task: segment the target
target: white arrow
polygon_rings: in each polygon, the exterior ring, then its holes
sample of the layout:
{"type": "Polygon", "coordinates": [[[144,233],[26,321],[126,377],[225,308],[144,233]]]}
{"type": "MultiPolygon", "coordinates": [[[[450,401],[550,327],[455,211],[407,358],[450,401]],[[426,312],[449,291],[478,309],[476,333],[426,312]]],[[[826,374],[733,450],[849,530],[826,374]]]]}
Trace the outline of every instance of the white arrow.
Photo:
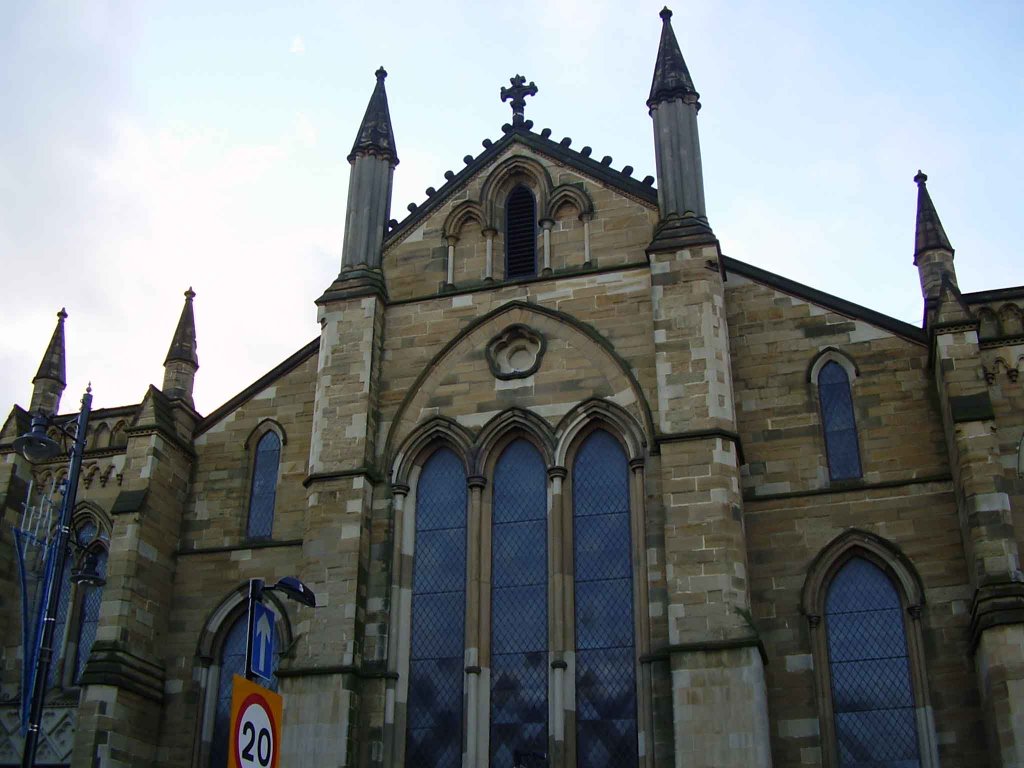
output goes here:
{"type": "Polygon", "coordinates": [[[265,655],[269,650],[271,629],[266,614],[261,614],[255,632],[255,636],[258,646],[257,652],[258,654],[256,665],[258,669],[263,670],[265,655]]]}

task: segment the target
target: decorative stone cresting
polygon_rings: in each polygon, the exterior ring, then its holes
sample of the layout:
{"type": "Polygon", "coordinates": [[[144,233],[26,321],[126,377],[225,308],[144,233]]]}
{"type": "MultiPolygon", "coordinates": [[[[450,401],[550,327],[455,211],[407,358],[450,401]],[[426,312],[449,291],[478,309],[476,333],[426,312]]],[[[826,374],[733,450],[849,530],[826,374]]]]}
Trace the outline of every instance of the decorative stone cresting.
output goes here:
{"type": "Polygon", "coordinates": [[[546,339],[539,333],[525,324],[513,324],[491,339],[486,348],[486,356],[492,375],[501,380],[509,380],[531,376],[539,369],[546,347],[546,339]]]}

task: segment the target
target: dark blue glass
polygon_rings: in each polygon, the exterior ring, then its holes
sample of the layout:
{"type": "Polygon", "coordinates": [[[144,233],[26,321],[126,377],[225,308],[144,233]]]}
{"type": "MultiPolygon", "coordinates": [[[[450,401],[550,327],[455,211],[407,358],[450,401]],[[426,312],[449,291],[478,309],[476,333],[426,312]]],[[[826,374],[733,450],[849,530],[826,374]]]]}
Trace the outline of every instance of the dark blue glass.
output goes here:
{"type": "MultiPolygon", "coordinates": [[[[77,643],[75,675],[74,679],[76,683],[81,677],[96,637],[103,590],[101,586],[79,588],[85,590],[84,596],[82,600],[77,643]]],[[[104,548],[97,548],[96,570],[99,575],[105,577],[108,557],[108,551],[104,548]]]]}
{"type": "MultiPolygon", "coordinates": [[[[57,661],[62,655],[64,648],[63,643],[68,629],[67,624],[71,611],[71,600],[74,587],[71,578],[71,572],[72,566],[70,560],[66,560],[63,574],[59,575],[54,583],[60,591],[55,619],[55,628],[53,640],[54,646],[54,654],[53,661],[50,665],[48,676],[48,687],[56,687],[61,685],[61,673],[64,666],[57,661]]],[[[74,531],[75,542],[83,548],[94,540],[98,532],[96,524],[89,519],[74,531]]],[[[64,655],[64,664],[72,663],[64,655]]]]}
{"type": "Polygon", "coordinates": [[[247,538],[260,539],[270,538],[272,530],[281,444],[280,439],[274,431],[268,431],[259,441],[254,462],[247,528],[247,538]]]}
{"type": "Polygon", "coordinates": [[[635,662],[628,468],[626,457],[619,443],[608,432],[596,431],[585,440],[575,459],[573,470],[574,561],[575,573],[577,768],[619,768],[638,765],[635,662]]]}
{"type": "Polygon", "coordinates": [[[915,714],[901,604],[894,585],[882,570],[866,559],[853,557],[837,573],[829,586],[825,609],[835,725],[840,764],[844,768],[908,768],[920,765],[915,714]]]}
{"type": "MultiPolygon", "coordinates": [[[[215,708],[213,733],[210,748],[210,768],[227,768],[228,742],[233,680],[234,675],[243,675],[246,643],[247,617],[244,611],[233,623],[225,636],[221,646],[219,679],[216,693],[217,699],[215,708]]],[[[260,684],[276,692],[278,683],[275,675],[270,681],[261,680],[260,684]]],[[[274,670],[279,662],[278,650],[280,642],[275,644],[274,670]]]]}
{"type": "Polygon", "coordinates": [[[825,437],[830,476],[834,480],[858,478],[862,476],[857,434],[849,380],[846,372],[837,362],[831,361],[823,366],[819,374],[818,383],[823,429],[825,437]]]}
{"type": "Polygon", "coordinates": [[[415,543],[412,585],[412,618],[407,723],[406,766],[429,768],[458,768],[461,764],[464,662],[467,483],[463,464],[450,449],[439,449],[425,464],[418,480],[415,515],[415,543]]]}
{"type": "Polygon", "coordinates": [[[514,752],[546,753],[548,736],[547,577],[547,474],[543,458],[528,441],[520,439],[512,443],[503,451],[495,470],[492,512],[491,673],[490,750],[493,768],[514,768],[514,752]]]}

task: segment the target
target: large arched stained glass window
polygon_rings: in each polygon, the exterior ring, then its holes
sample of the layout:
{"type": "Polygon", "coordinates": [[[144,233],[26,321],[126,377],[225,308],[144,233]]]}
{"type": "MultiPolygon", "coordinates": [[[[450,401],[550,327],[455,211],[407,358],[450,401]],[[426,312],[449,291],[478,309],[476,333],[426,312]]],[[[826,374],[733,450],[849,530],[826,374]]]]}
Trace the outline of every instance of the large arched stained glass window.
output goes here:
{"type": "Polygon", "coordinates": [[[631,542],[627,459],[619,443],[608,433],[599,429],[586,438],[575,458],[572,484],[573,496],[575,595],[577,768],[606,768],[638,765],[631,542]]]}
{"type": "Polygon", "coordinates": [[[819,396],[830,476],[832,480],[838,480],[858,478],[862,476],[857,434],[849,377],[843,367],[834,361],[829,361],[822,367],[818,376],[819,396]]]}
{"type": "MultiPolygon", "coordinates": [[[[231,625],[223,639],[220,650],[213,732],[210,748],[210,768],[228,768],[228,738],[229,734],[233,679],[234,675],[243,675],[246,643],[247,619],[246,613],[242,612],[231,625]]],[[[260,684],[272,690],[277,691],[277,681],[276,676],[269,681],[261,680],[260,684]]],[[[276,670],[279,659],[277,654],[280,643],[275,643],[274,669],[276,670]]]]}
{"type": "Polygon", "coordinates": [[[467,480],[462,462],[450,449],[439,449],[424,465],[417,484],[412,589],[412,616],[407,719],[406,765],[412,768],[458,768],[461,764],[463,721],[463,697],[465,613],[467,480]]]}
{"type": "Polygon", "coordinates": [[[543,458],[527,440],[519,439],[509,445],[502,453],[495,470],[492,514],[491,597],[491,670],[490,765],[496,768],[513,768],[515,753],[536,755],[547,753],[548,686],[547,557],[547,475],[543,458]]]}
{"type": "Polygon", "coordinates": [[[270,538],[272,532],[278,471],[280,462],[281,440],[275,431],[268,431],[260,439],[257,445],[253,468],[247,527],[247,536],[252,539],[263,539],[270,538]]]}
{"type": "Polygon", "coordinates": [[[825,605],[825,612],[833,710],[838,758],[841,767],[908,768],[920,766],[916,719],[901,601],[894,585],[881,569],[865,558],[853,556],[836,574],[829,585],[825,605]]]}

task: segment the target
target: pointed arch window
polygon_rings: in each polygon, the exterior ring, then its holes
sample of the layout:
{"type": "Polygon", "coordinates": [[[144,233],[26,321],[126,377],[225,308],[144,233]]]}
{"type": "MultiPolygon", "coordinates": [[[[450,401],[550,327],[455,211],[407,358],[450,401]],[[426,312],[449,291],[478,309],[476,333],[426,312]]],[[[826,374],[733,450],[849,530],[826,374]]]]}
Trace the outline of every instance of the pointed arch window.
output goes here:
{"type": "Polygon", "coordinates": [[[882,569],[864,557],[853,556],[841,567],[830,581],[825,602],[825,618],[836,748],[839,766],[843,768],[858,766],[905,768],[920,765],[915,707],[901,600],[894,584],[882,569]]]}
{"type": "Polygon", "coordinates": [[[506,200],[505,217],[506,279],[529,277],[536,275],[536,245],[537,239],[536,228],[537,224],[536,203],[533,193],[526,186],[520,185],[513,189],[506,200]]]}
{"type": "Polygon", "coordinates": [[[418,481],[415,520],[415,552],[412,577],[412,618],[408,685],[406,765],[427,768],[457,768],[461,765],[463,722],[464,639],[466,596],[466,525],[467,491],[466,475],[462,462],[451,449],[441,448],[426,461],[418,481]]]}
{"type": "Polygon", "coordinates": [[[249,539],[269,539],[272,533],[281,447],[281,440],[278,434],[270,428],[258,441],[253,462],[252,478],[246,534],[249,539]]]}
{"type": "MultiPolygon", "coordinates": [[[[228,749],[233,677],[237,675],[243,675],[246,644],[247,616],[243,610],[232,622],[222,637],[217,658],[218,663],[212,683],[217,688],[207,693],[216,695],[214,706],[212,736],[210,743],[210,768],[228,768],[228,749]]],[[[275,674],[269,681],[260,681],[262,685],[273,691],[277,690],[278,682],[275,674]]],[[[277,669],[279,660],[278,649],[281,642],[276,642],[273,669],[277,669]]]]}
{"type": "Polygon", "coordinates": [[[828,768],[860,768],[867,765],[882,768],[932,768],[938,765],[937,741],[928,693],[921,622],[924,587],[911,562],[897,547],[874,534],[851,529],[834,540],[817,556],[808,573],[801,598],[802,610],[809,620],[820,721],[823,764],[828,768]]]}
{"type": "Polygon", "coordinates": [[[830,478],[835,481],[860,478],[862,474],[857,432],[849,376],[847,370],[835,360],[829,360],[820,367],[817,376],[818,391],[830,478]]]}
{"type": "Polygon", "coordinates": [[[446,444],[411,462],[410,489],[400,481],[394,484],[399,595],[392,619],[396,702],[406,701],[405,711],[396,706],[394,737],[387,740],[402,766],[488,765],[495,768],[554,764],[552,753],[575,745],[575,757],[566,757],[576,768],[637,767],[639,759],[637,648],[642,629],[635,619],[635,578],[634,525],[639,525],[630,484],[641,477],[619,439],[603,428],[581,427],[555,452],[552,440],[525,417],[507,434],[500,428],[481,437],[479,446],[453,439],[463,457],[477,453],[481,475],[466,476],[467,461],[446,444]],[[555,465],[557,453],[569,468],[555,465]]]}
{"type": "Polygon", "coordinates": [[[573,503],[576,651],[577,768],[637,765],[637,732],[635,658],[630,521],[627,459],[620,445],[609,433],[599,429],[586,438],[574,460],[573,503]]]}
{"type": "Polygon", "coordinates": [[[526,439],[517,439],[504,449],[495,468],[492,516],[491,589],[491,684],[490,749],[492,766],[514,765],[516,753],[545,754],[548,741],[547,482],[546,468],[539,452],[526,439]]]}
{"type": "Polygon", "coordinates": [[[106,575],[108,536],[91,517],[78,517],[74,527],[74,539],[77,549],[75,560],[66,562],[64,574],[60,581],[61,588],[55,621],[55,655],[55,663],[51,664],[48,683],[50,687],[70,687],[78,684],[95,640],[103,591],[103,587],[74,584],[72,574],[75,568],[80,567],[90,558],[94,558],[93,567],[102,578],[106,575]]]}

